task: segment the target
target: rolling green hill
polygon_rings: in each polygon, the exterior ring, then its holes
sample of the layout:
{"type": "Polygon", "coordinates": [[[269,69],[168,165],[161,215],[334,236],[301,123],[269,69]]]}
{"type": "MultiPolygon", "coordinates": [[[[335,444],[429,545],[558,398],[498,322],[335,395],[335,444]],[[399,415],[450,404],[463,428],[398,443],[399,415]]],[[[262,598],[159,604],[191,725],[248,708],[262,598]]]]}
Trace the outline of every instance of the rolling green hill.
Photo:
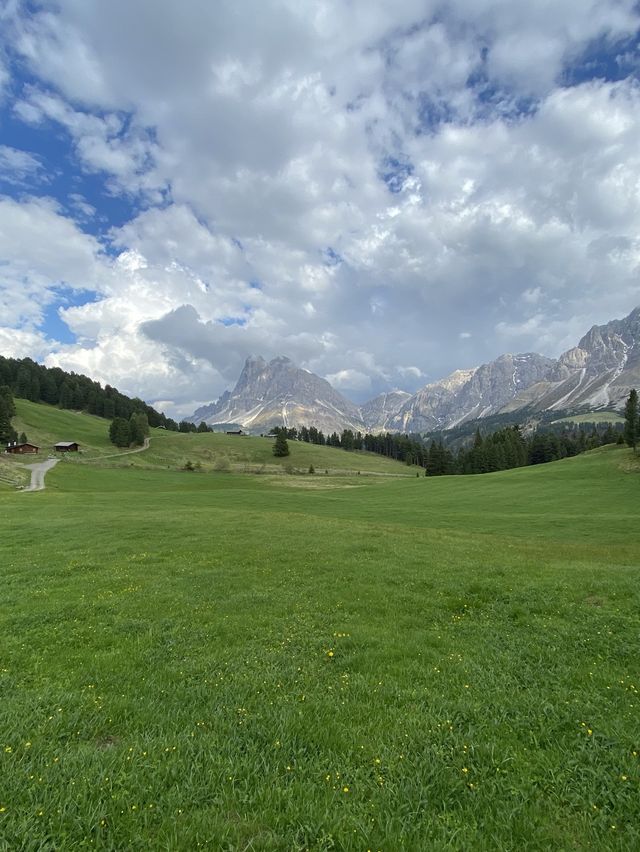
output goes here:
{"type": "Polygon", "coordinates": [[[80,446],[84,456],[90,457],[115,452],[116,448],[110,443],[108,435],[109,421],[86,413],[59,409],[44,403],[36,403],[17,398],[15,401],[17,413],[11,422],[18,433],[25,432],[29,440],[39,446],[41,454],[53,453],[54,443],[61,441],[76,441],[80,446]]]}
{"type": "MultiPolygon", "coordinates": [[[[551,464],[474,477],[421,477],[197,475],[176,470],[184,445],[194,452],[254,453],[249,463],[236,456],[236,469],[268,456],[270,442],[228,436],[153,434],[151,450],[124,459],[60,464],[48,474],[46,492],[0,492],[3,540],[0,669],[0,848],[15,849],[417,850],[426,849],[635,849],[640,847],[640,745],[638,738],[640,623],[640,546],[637,534],[638,459],[617,446],[551,464]]],[[[85,440],[96,454],[106,450],[89,418],[85,440]]],[[[35,416],[20,404],[25,424],[35,416]]]]}
{"type": "Polygon", "coordinates": [[[364,452],[346,452],[340,449],[289,441],[290,455],[282,459],[274,458],[272,450],[274,439],[216,433],[182,433],[159,429],[152,429],[149,449],[140,453],[130,453],[117,449],[108,439],[109,421],[85,413],[62,410],[45,404],[16,399],[17,414],[12,423],[18,432],[24,431],[29,439],[41,447],[41,452],[48,452],[58,440],[78,441],[82,451],[78,456],[69,456],[67,462],[83,463],[89,461],[110,466],[122,465],[151,468],[182,468],[187,461],[200,465],[202,471],[228,470],[234,472],[282,473],[289,470],[307,473],[311,464],[320,475],[326,470],[333,474],[358,473],[382,473],[406,476],[415,474],[416,469],[372,453],[364,452]]]}

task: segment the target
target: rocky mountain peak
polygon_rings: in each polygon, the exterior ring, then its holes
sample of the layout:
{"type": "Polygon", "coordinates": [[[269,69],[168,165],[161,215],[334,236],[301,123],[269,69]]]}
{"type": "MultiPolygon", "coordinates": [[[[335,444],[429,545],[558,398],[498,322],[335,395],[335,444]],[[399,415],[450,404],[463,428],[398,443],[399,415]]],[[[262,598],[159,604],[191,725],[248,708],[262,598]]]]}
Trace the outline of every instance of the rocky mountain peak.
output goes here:
{"type": "Polygon", "coordinates": [[[419,432],[450,428],[465,421],[503,412],[529,408],[542,410],[575,407],[591,408],[621,406],[631,387],[640,387],[640,310],[639,306],[623,319],[592,327],[575,346],[555,360],[535,353],[505,354],[476,368],[455,371],[443,379],[426,385],[413,395],[400,390],[382,394],[359,409],[339,393],[324,379],[298,367],[286,356],[276,357],[267,363],[261,356],[249,356],[234,391],[226,391],[217,402],[196,411],[192,419],[215,423],[238,423],[250,431],[266,431],[276,425],[297,426],[315,426],[325,432],[352,430],[419,432]]]}
{"type": "Polygon", "coordinates": [[[364,424],[357,407],[339,393],[325,380],[314,374],[299,368],[286,356],[276,357],[267,363],[263,358],[253,356],[246,361],[240,377],[233,391],[224,393],[217,402],[197,410],[191,418],[196,421],[204,420],[211,425],[223,423],[238,423],[248,431],[261,432],[283,425],[288,427],[313,426],[325,432],[341,432],[345,429],[364,430],[364,424]]]}

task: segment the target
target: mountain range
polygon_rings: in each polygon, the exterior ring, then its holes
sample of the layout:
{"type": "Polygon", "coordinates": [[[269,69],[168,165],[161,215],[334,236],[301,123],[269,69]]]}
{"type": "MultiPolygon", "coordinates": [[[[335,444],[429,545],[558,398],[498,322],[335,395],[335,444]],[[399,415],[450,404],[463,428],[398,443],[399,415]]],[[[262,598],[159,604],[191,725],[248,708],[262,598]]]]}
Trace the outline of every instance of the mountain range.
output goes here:
{"type": "Polygon", "coordinates": [[[506,412],[547,410],[621,408],[631,388],[640,386],[640,308],[635,308],[626,318],[591,328],[578,344],[556,359],[534,353],[506,354],[476,368],[456,371],[442,380],[428,384],[413,394],[398,390],[383,394],[359,407],[347,399],[322,378],[293,364],[291,360],[282,356],[267,362],[261,357],[248,357],[234,390],[225,392],[216,402],[198,409],[189,419],[220,427],[234,425],[256,434],[281,425],[289,427],[313,426],[327,433],[348,429],[359,431],[423,432],[454,427],[466,421],[506,412]]]}

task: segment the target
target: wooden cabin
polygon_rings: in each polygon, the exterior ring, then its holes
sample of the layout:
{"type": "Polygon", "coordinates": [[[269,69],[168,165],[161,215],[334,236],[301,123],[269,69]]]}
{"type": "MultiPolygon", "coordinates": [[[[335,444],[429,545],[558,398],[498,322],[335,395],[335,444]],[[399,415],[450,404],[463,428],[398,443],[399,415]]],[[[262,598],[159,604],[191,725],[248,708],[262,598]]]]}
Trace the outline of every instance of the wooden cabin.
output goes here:
{"type": "Polygon", "coordinates": [[[39,451],[39,447],[28,442],[22,443],[16,442],[12,442],[7,445],[4,453],[17,454],[37,454],[39,451]]]}
{"type": "Polygon", "coordinates": [[[78,443],[74,442],[59,442],[55,444],[54,448],[56,452],[78,452],[79,448],[78,443]]]}

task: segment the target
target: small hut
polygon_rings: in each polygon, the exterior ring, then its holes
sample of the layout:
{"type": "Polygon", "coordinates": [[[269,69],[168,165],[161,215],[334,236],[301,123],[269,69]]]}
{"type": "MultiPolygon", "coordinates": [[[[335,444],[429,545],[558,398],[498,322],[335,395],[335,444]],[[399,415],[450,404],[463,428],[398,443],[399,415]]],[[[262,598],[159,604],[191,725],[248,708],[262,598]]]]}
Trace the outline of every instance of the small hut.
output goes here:
{"type": "Polygon", "coordinates": [[[63,453],[68,452],[78,452],[79,448],[78,443],[74,442],[57,442],[54,447],[55,451],[63,453]]]}
{"type": "Polygon", "coordinates": [[[5,453],[14,454],[37,454],[39,451],[39,447],[31,443],[27,442],[20,443],[18,442],[10,442],[5,449],[5,453]]]}

